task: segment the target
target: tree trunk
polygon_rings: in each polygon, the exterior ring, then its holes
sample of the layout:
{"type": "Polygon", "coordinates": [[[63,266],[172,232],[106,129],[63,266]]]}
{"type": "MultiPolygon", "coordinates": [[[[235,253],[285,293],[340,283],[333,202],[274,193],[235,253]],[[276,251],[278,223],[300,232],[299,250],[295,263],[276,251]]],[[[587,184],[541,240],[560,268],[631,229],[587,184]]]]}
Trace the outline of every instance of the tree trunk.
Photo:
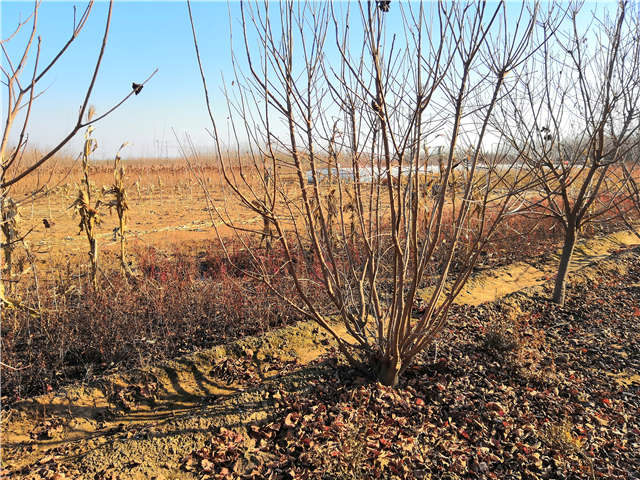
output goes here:
{"type": "Polygon", "coordinates": [[[0,262],[0,309],[5,307],[4,306],[5,294],[4,283],[1,276],[2,264],[1,260],[0,262]]]}
{"type": "Polygon", "coordinates": [[[121,228],[120,255],[121,267],[122,271],[126,273],[127,267],[125,257],[125,242],[124,235],[122,231],[122,226],[121,228]]]}
{"type": "Polygon", "coordinates": [[[395,387],[398,385],[401,368],[402,364],[400,360],[394,359],[385,359],[380,360],[378,367],[378,379],[382,384],[386,386],[395,387]]]}
{"type": "Polygon", "coordinates": [[[2,273],[5,273],[8,281],[7,291],[11,294],[12,286],[12,253],[14,249],[14,244],[18,236],[15,222],[17,215],[17,208],[14,202],[3,192],[0,195],[0,222],[2,233],[1,243],[4,256],[4,262],[0,262],[0,298],[4,299],[5,289],[2,273]]]}
{"type": "Polygon", "coordinates": [[[566,287],[566,283],[570,264],[577,239],[577,229],[575,226],[571,226],[566,230],[563,248],[554,288],[552,299],[553,302],[563,306],[565,301],[566,287]]]}
{"type": "MultiPolygon", "coordinates": [[[[12,262],[12,252],[13,250],[12,245],[8,245],[5,249],[5,260],[6,266],[5,268],[7,281],[9,282],[7,288],[9,295],[13,294],[13,286],[12,279],[13,275],[12,262]]],[[[1,294],[4,295],[4,286],[1,294]]],[[[1,279],[0,278],[0,283],[3,283],[1,279]]]]}
{"type": "MultiPolygon", "coordinates": [[[[4,270],[4,262],[2,261],[2,257],[0,257],[0,309],[4,306],[1,301],[5,299],[5,293],[4,282],[2,276],[2,270],[4,270]]],[[[0,221],[4,221],[5,215],[5,208],[6,196],[5,191],[0,191],[0,221]]],[[[2,244],[8,241],[6,238],[5,229],[1,229],[3,234],[0,240],[2,244]]],[[[5,259],[6,257],[6,250],[5,252],[5,259]]]]}

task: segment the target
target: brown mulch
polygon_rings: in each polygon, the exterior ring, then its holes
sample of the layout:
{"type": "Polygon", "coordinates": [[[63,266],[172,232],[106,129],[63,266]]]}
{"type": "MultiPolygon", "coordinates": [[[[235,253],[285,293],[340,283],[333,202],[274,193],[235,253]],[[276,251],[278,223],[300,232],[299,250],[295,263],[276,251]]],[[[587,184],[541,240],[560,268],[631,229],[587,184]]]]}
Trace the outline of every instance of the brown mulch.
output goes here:
{"type": "Polygon", "coordinates": [[[303,393],[273,392],[280,398],[277,421],[236,430],[216,429],[208,442],[183,459],[181,468],[202,478],[347,479],[369,478],[494,479],[640,479],[640,263],[637,252],[619,259],[629,270],[625,273],[603,269],[596,282],[587,279],[571,287],[564,308],[548,302],[549,290],[518,293],[493,304],[457,308],[437,350],[433,347],[406,373],[400,386],[395,390],[367,381],[349,368],[339,367],[334,356],[317,362],[334,365],[324,376],[310,380],[309,390],[303,393]]]}

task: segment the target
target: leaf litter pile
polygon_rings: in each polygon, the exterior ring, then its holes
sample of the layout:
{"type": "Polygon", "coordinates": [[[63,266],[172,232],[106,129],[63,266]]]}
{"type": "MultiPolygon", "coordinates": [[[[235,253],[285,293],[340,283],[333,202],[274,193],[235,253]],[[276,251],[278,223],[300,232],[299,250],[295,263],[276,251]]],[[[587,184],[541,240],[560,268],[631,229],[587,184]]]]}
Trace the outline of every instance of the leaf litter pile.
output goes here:
{"type": "Polygon", "coordinates": [[[274,391],[277,420],[235,429],[215,428],[206,443],[182,459],[182,469],[203,478],[345,479],[372,478],[456,479],[461,478],[519,479],[591,478],[626,479],[640,478],[640,264],[637,255],[622,255],[617,261],[620,268],[598,271],[596,276],[572,285],[567,303],[563,308],[548,303],[549,289],[517,293],[495,303],[474,307],[458,307],[452,315],[450,328],[435,347],[407,372],[397,390],[368,382],[352,369],[338,368],[335,355],[317,361],[337,365],[320,378],[312,379],[304,392],[274,391]]]}

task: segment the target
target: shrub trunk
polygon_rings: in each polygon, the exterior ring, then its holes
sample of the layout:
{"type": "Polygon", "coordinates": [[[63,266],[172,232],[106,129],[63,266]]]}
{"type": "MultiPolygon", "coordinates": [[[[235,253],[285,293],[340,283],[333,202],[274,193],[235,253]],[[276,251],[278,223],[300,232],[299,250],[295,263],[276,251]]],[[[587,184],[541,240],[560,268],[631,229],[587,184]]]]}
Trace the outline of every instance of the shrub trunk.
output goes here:
{"type": "Polygon", "coordinates": [[[390,359],[386,358],[379,361],[377,372],[378,380],[385,386],[395,387],[398,385],[402,364],[399,359],[390,359]]]}

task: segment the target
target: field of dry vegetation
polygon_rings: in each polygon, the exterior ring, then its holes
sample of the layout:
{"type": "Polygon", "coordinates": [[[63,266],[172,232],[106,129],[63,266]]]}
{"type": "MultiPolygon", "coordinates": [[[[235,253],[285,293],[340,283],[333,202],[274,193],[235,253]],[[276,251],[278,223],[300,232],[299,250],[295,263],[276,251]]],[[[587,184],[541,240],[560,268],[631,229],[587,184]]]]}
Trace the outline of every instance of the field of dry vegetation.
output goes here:
{"type": "MultiPolygon", "coordinates": [[[[1,381],[4,405],[80,380],[87,381],[114,368],[144,367],[152,360],[167,359],[302,320],[302,315],[250,275],[252,259],[244,244],[234,243],[230,229],[212,227],[211,205],[188,167],[178,161],[126,161],[129,216],[126,234],[128,266],[134,274],[133,279],[120,274],[118,216],[105,211],[97,228],[101,267],[96,290],[91,285],[86,239],[78,227],[78,217],[70,207],[76,195],[80,168],[67,160],[42,173],[52,180],[39,198],[20,211],[17,224],[19,232],[30,232],[27,241],[13,252],[14,271],[7,288],[18,307],[4,309],[2,337],[3,362],[13,367],[5,370],[1,381]],[[229,258],[224,254],[218,236],[227,234],[231,240],[226,242],[229,258]]],[[[549,257],[562,239],[560,230],[552,223],[526,214],[510,217],[497,237],[484,251],[474,270],[487,271],[524,262],[533,265],[549,257]]],[[[90,168],[93,195],[102,199],[113,174],[111,165],[102,162],[90,168]]],[[[583,235],[587,238],[610,234],[626,228],[620,217],[591,226],[583,235]]],[[[212,193],[223,189],[218,169],[205,163],[198,168],[212,193]]],[[[252,229],[262,225],[261,217],[235,208],[235,220],[252,229]]],[[[261,253],[277,267],[282,254],[276,249],[261,253]]],[[[211,198],[218,209],[226,208],[222,194],[211,198]]],[[[322,291],[319,286],[309,293],[322,303],[322,291]]],[[[291,282],[284,271],[278,275],[283,285],[291,282]]],[[[36,186],[24,183],[28,193],[36,186]]],[[[261,236],[250,234],[256,244],[261,236]]],[[[297,253],[301,260],[305,252],[297,253]]]]}

